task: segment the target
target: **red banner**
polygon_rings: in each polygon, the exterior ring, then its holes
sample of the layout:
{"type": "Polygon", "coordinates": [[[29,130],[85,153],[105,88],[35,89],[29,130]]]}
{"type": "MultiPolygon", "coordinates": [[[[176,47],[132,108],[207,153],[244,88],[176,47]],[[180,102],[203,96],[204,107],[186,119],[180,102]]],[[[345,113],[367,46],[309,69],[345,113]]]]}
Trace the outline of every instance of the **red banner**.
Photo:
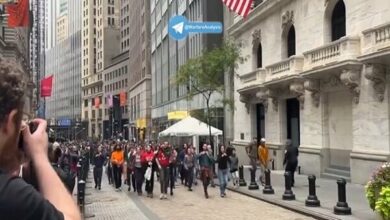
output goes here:
{"type": "Polygon", "coordinates": [[[126,93],[125,92],[121,92],[120,95],[120,106],[123,107],[126,105],[126,93]]]}
{"type": "Polygon", "coordinates": [[[41,97],[51,97],[52,90],[52,86],[53,76],[50,76],[41,80],[41,88],[40,88],[41,90],[40,95],[41,93],[41,97]]]}
{"type": "Polygon", "coordinates": [[[19,0],[19,2],[15,4],[7,4],[6,7],[7,13],[9,14],[8,21],[8,26],[11,27],[27,27],[29,24],[29,0],[19,0]]]}
{"type": "Polygon", "coordinates": [[[94,100],[95,108],[99,108],[100,106],[100,98],[99,97],[95,97],[94,100]]]}

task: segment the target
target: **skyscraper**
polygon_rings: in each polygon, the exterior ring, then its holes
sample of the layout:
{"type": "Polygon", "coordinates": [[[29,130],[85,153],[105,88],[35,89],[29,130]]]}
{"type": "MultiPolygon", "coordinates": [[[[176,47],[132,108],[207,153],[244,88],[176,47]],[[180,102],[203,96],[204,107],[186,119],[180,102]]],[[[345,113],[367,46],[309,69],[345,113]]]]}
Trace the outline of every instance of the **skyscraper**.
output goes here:
{"type": "Polygon", "coordinates": [[[46,99],[46,117],[49,121],[49,126],[56,131],[58,137],[68,138],[81,137],[80,131],[82,131],[81,120],[81,31],[81,2],[78,0],[62,0],[55,10],[59,11],[58,16],[55,20],[57,21],[56,44],[46,51],[46,55],[45,74],[54,76],[52,96],[46,99]],[[69,24],[79,24],[80,25],[71,25],[69,24]]]}
{"type": "Polygon", "coordinates": [[[83,0],[82,13],[83,17],[82,38],[82,92],[83,97],[82,112],[82,119],[88,126],[88,136],[97,138],[102,137],[103,129],[103,112],[104,108],[103,101],[103,71],[106,66],[110,65],[111,58],[119,52],[119,44],[112,43],[119,41],[120,32],[119,31],[119,1],[111,0],[83,0]]]}
{"type": "MultiPolygon", "coordinates": [[[[181,65],[185,64],[188,59],[198,56],[206,49],[210,49],[220,44],[222,40],[222,35],[211,35],[191,34],[185,40],[179,41],[175,41],[168,36],[168,23],[169,19],[176,15],[181,15],[186,16],[189,21],[218,21],[222,22],[223,18],[222,4],[218,1],[202,0],[174,0],[170,1],[156,0],[150,0],[151,14],[151,63],[152,85],[152,114],[154,138],[157,138],[158,133],[166,128],[177,120],[184,118],[190,111],[194,114],[203,114],[206,105],[200,94],[196,95],[192,100],[187,100],[187,87],[174,85],[174,78],[181,65]],[[180,115],[183,117],[169,117],[169,115],[180,115]]],[[[212,120],[212,125],[223,130],[223,109],[221,103],[213,103],[217,108],[216,115],[212,120]]],[[[216,100],[221,98],[216,95],[211,100],[216,100]]]]}

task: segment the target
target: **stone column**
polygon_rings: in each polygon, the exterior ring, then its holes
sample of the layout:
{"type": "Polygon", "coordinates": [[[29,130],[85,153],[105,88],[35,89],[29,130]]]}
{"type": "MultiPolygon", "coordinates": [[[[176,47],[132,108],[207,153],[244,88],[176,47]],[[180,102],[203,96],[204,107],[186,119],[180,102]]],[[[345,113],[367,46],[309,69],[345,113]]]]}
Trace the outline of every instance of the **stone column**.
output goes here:
{"type": "Polygon", "coordinates": [[[283,117],[285,113],[285,104],[280,102],[275,91],[268,91],[268,106],[265,117],[265,136],[268,145],[270,149],[270,153],[271,157],[275,160],[275,169],[283,169],[284,144],[285,128],[285,117],[283,117]]]}
{"type": "Polygon", "coordinates": [[[311,79],[304,82],[305,94],[305,99],[306,101],[302,104],[304,105],[300,113],[300,137],[301,143],[299,149],[300,153],[299,160],[299,164],[301,167],[301,172],[305,174],[309,174],[313,175],[320,176],[325,166],[326,152],[323,145],[324,130],[323,132],[324,123],[323,118],[324,100],[321,96],[320,85],[320,81],[318,80],[311,79]]]}
{"type": "Polygon", "coordinates": [[[386,79],[386,67],[378,64],[368,64],[364,66],[360,80],[360,91],[359,104],[354,104],[353,109],[353,149],[351,155],[351,181],[355,183],[360,183],[365,184],[369,179],[370,173],[380,164],[388,160],[390,154],[389,121],[389,97],[388,90],[390,87],[390,83],[386,79]]]}

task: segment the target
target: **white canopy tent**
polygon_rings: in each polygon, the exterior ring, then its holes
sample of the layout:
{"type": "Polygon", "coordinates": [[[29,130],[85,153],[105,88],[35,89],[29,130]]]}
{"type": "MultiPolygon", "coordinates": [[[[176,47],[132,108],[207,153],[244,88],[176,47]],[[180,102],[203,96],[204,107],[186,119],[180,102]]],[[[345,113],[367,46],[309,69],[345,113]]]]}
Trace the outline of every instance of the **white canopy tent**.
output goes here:
{"type": "MultiPolygon", "coordinates": [[[[194,145],[199,152],[199,137],[202,136],[209,136],[209,127],[206,123],[202,122],[195,118],[189,116],[174,124],[165,130],[159,133],[159,137],[161,138],[170,137],[170,138],[175,137],[192,137],[193,147],[194,145]]],[[[211,135],[215,138],[216,136],[216,142],[213,142],[217,144],[218,146],[218,136],[222,135],[223,133],[222,131],[214,127],[210,126],[211,128],[211,135]]]]}
{"type": "MultiPolygon", "coordinates": [[[[176,136],[208,136],[209,134],[209,127],[207,124],[200,121],[199,120],[189,116],[182,120],[176,123],[165,130],[159,133],[159,137],[176,136]]],[[[211,135],[214,136],[222,135],[222,131],[216,128],[211,126],[211,135]]]]}

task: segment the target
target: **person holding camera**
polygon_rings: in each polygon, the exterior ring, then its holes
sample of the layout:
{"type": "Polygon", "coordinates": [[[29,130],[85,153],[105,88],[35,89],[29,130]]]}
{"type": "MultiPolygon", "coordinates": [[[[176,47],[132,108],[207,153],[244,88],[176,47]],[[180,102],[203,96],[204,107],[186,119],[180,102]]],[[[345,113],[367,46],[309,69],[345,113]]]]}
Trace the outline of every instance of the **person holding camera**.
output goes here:
{"type": "Polygon", "coordinates": [[[5,60],[0,60],[0,219],[49,220],[55,220],[59,219],[72,220],[78,220],[82,218],[72,197],[63,184],[51,165],[48,158],[48,135],[46,131],[47,127],[46,121],[41,119],[36,119],[32,121],[31,126],[37,129],[33,131],[25,124],[22,125],[23,111],[25,99],[26,84],[23,78],[23,73],[16,63],[5,60]],[[19,177],[20,173],[23,155],[32,161],[30,169],[34,171],[40,192],[36,191],[32,186],[19,177]],[[23,140],[18,145],[21,135],[23,140]]]}

